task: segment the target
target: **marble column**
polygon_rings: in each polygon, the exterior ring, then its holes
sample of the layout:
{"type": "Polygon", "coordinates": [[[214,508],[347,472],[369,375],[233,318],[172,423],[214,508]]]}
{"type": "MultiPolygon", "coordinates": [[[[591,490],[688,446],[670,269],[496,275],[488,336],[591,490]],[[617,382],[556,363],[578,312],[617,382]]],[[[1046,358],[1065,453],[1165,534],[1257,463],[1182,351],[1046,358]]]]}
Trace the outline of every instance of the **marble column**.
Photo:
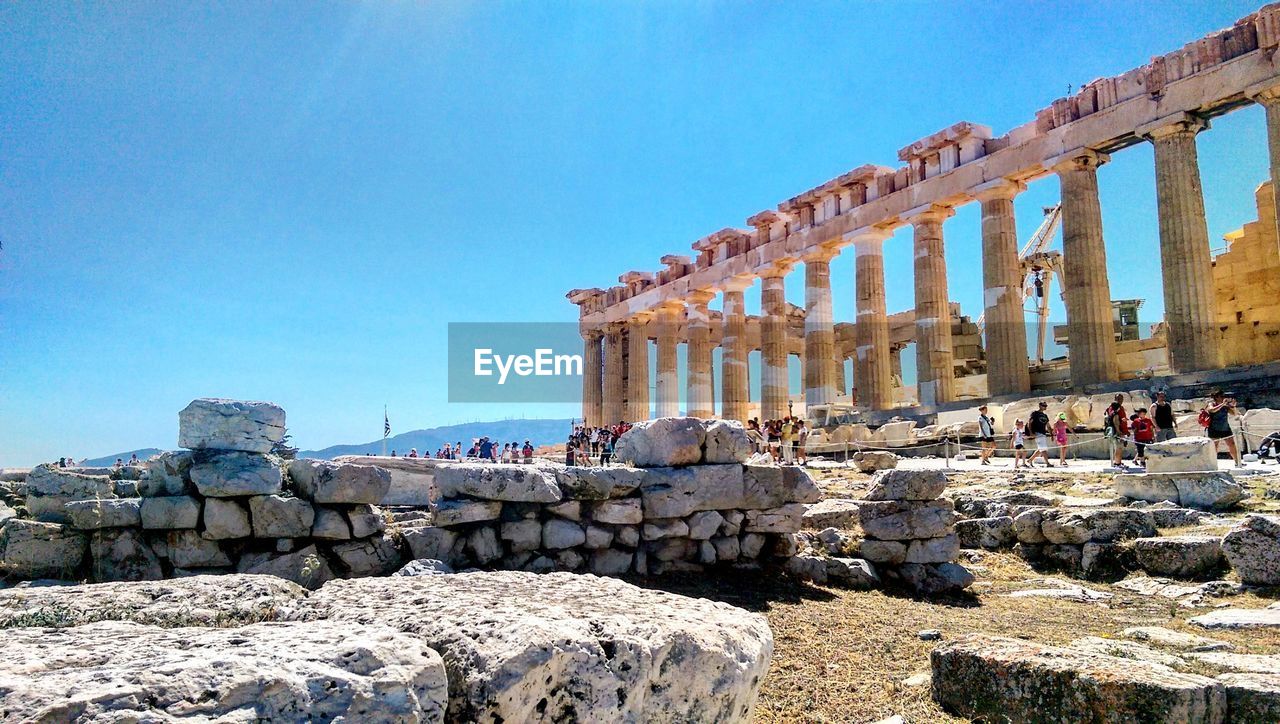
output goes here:
{"type": "Polygon", "coordinates": [[[914,239],[915,306],[915,328],[918,401],[921,406],[926,406],[949,402],[954,399],[954,373],[950,310],[942,227],[943,222],[955,213],[952,208],[936,204],[931,204],[904,215],[904,220],[913,225],[914,239]]]}
{"type": "Polygon", "coordinates": [[[606,425],[615,425],[624,418],[626,412],[623,408],[625,371],[623,364],[623,346],[622,333],[623,325],[619,323],[611,323],[605,327],[604,342],[604,371],[601,422],[606,425]]]}
{"type": "Polygon", "coordinates": [[[803,371],[806,409],[812,406],[829,404],[834,401],[836,377],[834,368],[835,356],[835,340],[833,310],[830,281],[830,261],[838,252],[832,249],[823,248],[804,257],[805,271],[805,282],[804,361],[803,371]]]}
{"type": "Polygon", "coordinates": [[[1064,294],[1068,326],[1069,361],[1072,385],[1076,387],[1118,380],[1114,329],[1096,170],[1110,157],[1084,149],[1054,165],[1053,169],[1059,176],[1061,188],[1064,294]]]}
{"type": "Polygon", "coordinates": [[[687,297],[687,322],[686,326],[688,343],[687,356],[687,384],[686,403],[688,416],[706,419],[714,417],[714,409],[712,401],[712,360],[710,336],[708,303],[715,295],[708,291],[694,291],[687,297]]]}
{"type": "Polygon", "coordinates": [[[789,265],[774,267],[761,273],[762,292],[761,303],[761,420],[782,418],[787,415],[788,389],[788,372],[787,327],[785,292],[785,274],[791,269],[789,265]]]}
{"type": "Polygon", "coordinates": [[[856,306],[854,380],[860,405],[875,410],[887,409],[892,406],[892,376],[890,356],[883,254],[883,243],[891,232],[881,230],[873,230],[854,236],[855,262],[856,306]]]}
{"type": "Polygon", "coordinates": [[[1164,303],[1170,366],[1174,373],[1215,369],[1222,366],[1216,330],[1216,304],[1209,242],[1195,136],[1208,125],[1198,118],[1184,114],[1178,120],[1143,133],[1154,145],[1164,303]]]}
{"type": "MultiPolygon", "coordinates": [[[[1273,193],[1280,193],[1280,85],[1254,93],[1253,98],[1263,106],[1265,113],[1269,156],[1270,178],[1272,185],[1273,193]]],[[[1280,209],[1280,203],[1275,208],[1280,209]]],[[[1280,228],[1279,222],[1275,228],[1280,228]]],[[[1280,211],[1276,215],[1280,218],[1280,211]]]]}
{"type": "Polygon", "coordinates": [[[681,305],[674,303],[667,303],[658,307],[656,316],[657,324],[657,367],[655,416],[660,418],[665,417],[675,417],[680,414],[677,363],[677,339],[680,319],[681,305]]]}
{"type": "Polygon", "coordinates": [[[988,390],[991,396],[1024,394],[1030,391],[1027,328],[1021,291],[1023,279],[1015,219],[1013,198],[1026,189],[1025,184],[1005,179],[1000,179],[977,187],[974,195],[981,202],[985,333],[986,343],[988,390]]]}
{"type": "Polygon", "coordinates": [[[649,391],[649,363],[647,329],[648,323],[653,315],[649,313],[638,313],[628,323],[627,406],[627,420],[631,422],[646,420],[650,418],[649,391]]]}
{"type": "Polygon", "coordinates": [[[724,327],[722,336],[721,379],[722,384],[721,399],[721,418],[745,422],[749,415],[749,384],[748,361],[749,350],[746,337],[746,322],[744,292],[752,283],[751,278],[732,280],[724,286],[722,313],[724,327]]]}
{"type": "Polygon", "coordinates": [[[602,424],[603,381],[602,334],[599,330],[583,330],[582,335],[584,342],[583,367],[583,392],[582,413],[586,425],[596,427],[602,424]]]}
{"type": "Polygon", "coordinates": [[[837,397],[848,394],[848,386],[846,377],[845,362],[845,358],[841,355],[837,349],[833,357],[833,365],[835,385],[835,392],[837,397]]]}

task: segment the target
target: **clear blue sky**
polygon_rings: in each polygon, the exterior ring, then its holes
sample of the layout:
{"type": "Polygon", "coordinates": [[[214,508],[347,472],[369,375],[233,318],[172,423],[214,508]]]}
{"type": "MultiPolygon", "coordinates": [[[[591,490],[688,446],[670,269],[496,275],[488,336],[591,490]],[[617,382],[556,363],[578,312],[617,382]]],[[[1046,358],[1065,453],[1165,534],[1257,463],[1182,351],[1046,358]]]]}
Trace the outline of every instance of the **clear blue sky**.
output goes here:
{"type": "MultiPolygon", "coordinates": [[[[378,438],[384,402],[398,431],[468,420],[575,415],[577,406],[448,405],[444,362],[446,323],[463,321],[573,321],[577,311],[562,296],[573,287],[607,286],[628,269],[654,269],[664,253],[689,253],[690,242],[866,162],[897,166],[896,149],[961,119],[991,125],[998,134],[1024,122],[1071,86],[1133,68],[1256,9],[1252,2],[1147,2],[1127,3],[409,3],[6,3],[0,7],[0,430],[0,466],[176,444],[176,412],[198,395],[269,399],[284,405],[295,441],[306,448],[378,438]]],[[[1100,179],[1114,297],[1146,296],[1148,322],[1161,316],[1151,151],[1141,146],[1118,154],[1100,179]]],[[[1267,171],[1263,113],[1250,107],[1221,120],[1199,138],[1211,239],[1254,217],[1251,192],[1267,171]]],[[[951,293],[974,316],[981,307],[978,208],[969,204],[946,225],[951,293]]],[[[888,246],[889,308],[895,312],[912,304],[908,229],[888,246]]],[[[1024,238],[1057,196],[1057,181],[1046,178],[1017,200],[1024,238]]],[[[832,263],[837,320],[853,320],[852,254],[832,263]]],[[[802,304],[802,271],[793,276],[787,296],[802,304]]]]}

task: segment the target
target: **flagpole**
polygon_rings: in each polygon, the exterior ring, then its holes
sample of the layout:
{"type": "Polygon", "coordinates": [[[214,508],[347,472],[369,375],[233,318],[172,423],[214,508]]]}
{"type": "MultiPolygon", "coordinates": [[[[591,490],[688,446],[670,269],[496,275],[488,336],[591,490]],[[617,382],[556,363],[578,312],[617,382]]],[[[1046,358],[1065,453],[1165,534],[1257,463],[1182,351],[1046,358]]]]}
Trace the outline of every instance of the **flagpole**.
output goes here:
{"type": "Polygon", "coordinates": [[[384,434],[382,440],[382,456],[386,457],[386,443],[389,425],[389,419],[387,415],[387,409],[384,404],[384,434]]]}

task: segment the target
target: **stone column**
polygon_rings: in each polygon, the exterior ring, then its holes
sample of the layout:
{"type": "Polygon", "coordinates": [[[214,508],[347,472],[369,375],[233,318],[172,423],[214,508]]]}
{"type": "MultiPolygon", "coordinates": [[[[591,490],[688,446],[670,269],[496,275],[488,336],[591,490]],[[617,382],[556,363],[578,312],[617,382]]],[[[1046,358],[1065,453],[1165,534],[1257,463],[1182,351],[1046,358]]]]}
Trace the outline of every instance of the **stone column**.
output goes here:
{"type": "Polygon", "coordinates": [[[1174,373],[1215,369],[1221,366],[1216,326],[1216,307],[1209,242],[1195,137],[1208,124],[1197,118],[1183,113],[1179,120],[1151,129],[1138,129],[1153,143],[1155,162],[1165,314],[1170,365],[1174,373]]]}
{"type": "Polygon", "coordinates": [[[1068,326],[1069,359],[1072,384],[1077,387],[1091,384],[1117,381],[1118,377],[1113,321],[1097,180],[1097,168],[1110,157],[1083,149],[1053,166],[1060,178],[1063,249],[1063,284],[1068,326]]]}
{"type": "Polygon", "coordinates": [[[687,302],[687,337],[688,341],[687,358],[687,396],[686,404],[688,416],[706,419],[714,417],[714,409],[711,396],[712,375],[711,370],[712,357],[711,352],[708,303],[715,296],[707,290],[690,292],[687,302]]]}
{"type": "Polygon", "coordinates": [[[721,376],[722,387],[721,396],[721,418],[745,422],[749,415],[749,377],[748,372],[749,350],[747,344],[744,292],[753,282],[748,277],[732,280],[724,286],[722,313],[724,326],[722,339],[721,376]]]}
{"type": "Polygon", "coordinates": [[[623,325],[619,323],[611,323],[605,327],[604,344],[604,369],[602,409],[601,415],[603,425],[615,425],[624,418],[626,412],[623,408],[625,373],[623,367],[623,348],[622,333],[623,325]]]}
{"type": "Polygon", "coordinates": [[[602,424],[603,381],[602,340],[602,333],[597,329],[581,331],[584,342],[583,369],[583,392],[582,413],[586,425],[596,427],[602,424]]]}
{"type": "Polygon", "coordinates": [[[833,365],[835,385],[835,392],[837,397],[848,393],[848,386],[846,378],[845,363],[845,359],[837,350],[833,358],[833,365]]]}
{"type": "Polygon", "coordinates": [[[674,417],[679,415],[679,397],[677,363],[677,337],[680,319],[681,305],[674,303],[666,303],[657,308],[657,371],[655,416],[660,418],[665,417],[674,417]]]}
{"type": "Polygon", "coordinates": [[[854,236],[855,260],[856,304],[854,378],[860,405],[876,410],[887,409],[892,406],[892,376],[890,356],[883,255],[883,242],[889,235],[889,231],[873,230],[854,236]]]}
{"type": "Polygon", "coordinates": [[[643,312],[633,316],[628,325],[627,414],[628,421],[635,422],[649,419],[650,414],[649,395],[649,363],[647,331],[648,323],[653,313],[643,312]]]}
{"type": "Polygon", "coordinates": [[[781,418],[787,414],[788,382],[787,365],[788,361],[785,289],[785,274],[791,269],[789,265],[772,267],[761,274],[762,289],[761,314],[761,420],[781,418]]]}
{"type": "MultiPolygon", "coordinates": [[[[1280,85],[1254,93],[1253,98],[1264,107],[1265,112],[1270,168],[1270,178],[1274,192],[1280,193],[1280,85]]],[[[1280,203],[1276,206],[1280,210],[1280,203]]],[[[1280,218],[1280,211],[1276,214],[1280,218]]],[[[1280,228],[1279,223],[1276,228],[1280,228]]]]}
{"type": "Polygon", "coordinates": [[[836,381],[834,365],[835,359],[835,335],[830,280],[830,261],[838,252],[832,249],[823,248],[804,257],[806,285],[805,289],[804,356],[805,363],[803,369],[806,406],[831,404],[834,400],[836,381]]]}
{"type": "Polygon", "coordinates": [[[1026,189],[1025,184],[1000,178],[978,187],[974,195],[981,202],[985,331],[988,368],[988,391],[991,396],[1026,393],[1030,390],[1029,366],[1025,315],[1021,292],[1023,279],[1013,202],[1014,197],[1026,189]]]}
{"type": "Polygon", "coordinates": [[[952,208],[936,204],[931,204],[904,214],[904,219],[914,227],[915,325],[918,401],[923,406],[949,402],[954,399],[954,370],[949,299],[942,229],[943,222],[955,213],[952,208]]]}

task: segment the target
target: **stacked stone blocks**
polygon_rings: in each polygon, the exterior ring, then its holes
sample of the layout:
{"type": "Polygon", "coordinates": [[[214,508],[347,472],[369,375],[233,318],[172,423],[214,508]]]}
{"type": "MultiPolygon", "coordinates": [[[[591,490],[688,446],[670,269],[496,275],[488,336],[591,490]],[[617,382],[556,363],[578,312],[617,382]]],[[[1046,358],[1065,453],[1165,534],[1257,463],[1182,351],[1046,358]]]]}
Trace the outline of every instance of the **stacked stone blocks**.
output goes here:
{"type": "Polygon", "coordinates": [[[961,590],[971,585],[974,579],[970,572],[954,562],[961,548],[955,530],[956,515],[952,500],[940,497],[947,485],[943,471],[890,469],[878,472],[873,481],[873,487],[859,506],[859,519],[864,535],[860,550],[863,558],[875,564],[882,576],[897,580],[920,593],[927,595],[961,590]]]}

